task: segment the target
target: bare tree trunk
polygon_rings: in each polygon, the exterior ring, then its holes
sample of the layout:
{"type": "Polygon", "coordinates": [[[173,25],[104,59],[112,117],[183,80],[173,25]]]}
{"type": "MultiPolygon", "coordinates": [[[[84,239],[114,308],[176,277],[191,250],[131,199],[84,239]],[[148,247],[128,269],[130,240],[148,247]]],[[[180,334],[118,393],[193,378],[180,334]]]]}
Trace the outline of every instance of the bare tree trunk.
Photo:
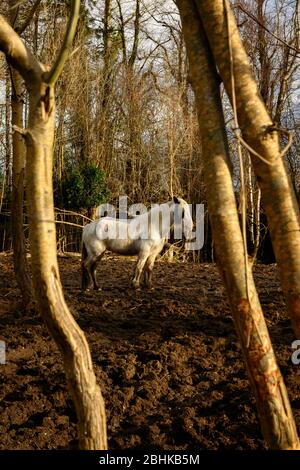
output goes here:
{"type": "MultiPolygon", "coordinates": [[[[18,286],[22,294],[23,305],[25,309],[32,304],[33,293],[32,292],[32,285],[27,261],[26,257],[25,240],[23,225],[23,210],[25,166],[25,153],[26,151],[23,138],[19,133],[14,132],[12,137],[13,147],[13,169],[11,218],[12,228],[13,253],[14,267],[15,274],[18,286]]],[[[22,80],[20,75],[15,69],[11,68],[12,93],[11,96],[12,120],[12,126],[23,127],[23,109],[22,86],[22,80]]]]}
{"type": "MultiPolygon", "coordinates": [[[[231,36],[232,52],[236,81],[237,114],[244,140],[260,155],[269,163],[267,164],[260,158],[251,153],[253,166],[262,194],[262,203],[268,219],[271,237],[280,273],[281,283],[296,336],[300,339],[300,234],[299,211],[298,205],[280,148],[278,132],[271,119],[261,98],[249,64],[231,8],[227,1],[228,11],[228,19],[231,36]]],[[[223,80],[227,92],[232,102],[231,75],[229,61],[227,18],[224,0],[197,0],[197,6],[220,74],[223,80]]]]}
{"type": "Polygon", "coordinates": [[[80,448],[85,449],[107,449],[107,443],[104,404],[99,386],[97,385],[88,344],[83,333],[75,321],[65,302],[59,275],[56,252],[56,235],[54,215],[52,178],[54,129],[55,125],[55,110],[54,87],[69,53],[71,42],[74,36],[79,13],[80,1],[72,0],[72,14],[69,21],[63,45],[56,61],[50,72],[46,72],[46,68],[39,63],[4,19],[0,15],[0,48],[6,55],[7,59],[20,73],[24,79],[29,93],[29,124],[26,130],[18,129],[25,139],[27,151],[26,182],[29,219],[33,280],[34,289],[40,312],[46,323],[52,336],[62,353],[69,389],[75,404],[78,420],[80,448]]]}
{"type": "Polygon", "coordinates": [[[109,67],[109,63],[111,59],[110,55],[111,53],[111,49],[112,43],[111,45],[112,23],[112,4],[111,0],[105,0],[105,8],[103,21],[104,25],[103,38],[103,43],[104,43],[103,47],[104,63],[106,72],[109,67]]]}
{"type": "Polygon", "coordinates": [[[255,240],[254,231],[254,212],[255,214],[254,205],[254,193],[253,186],[252,169],[251,160],[249,155],[247,153],[246,159],[247,163],[248,185],[248,191],[249,199],[248,197],[249,202],[248,205],[250,214],[249,215],[249,225],[250,239],[254,247],[255,240]]]}
{"type": "Polygon", "coordinates": [[[65,302],[62,290],[56,256],[56,235],[54,219],[52,184],[52,154],[54,130],[54,118],[55,114],[53,89],[42,83],[40,88],[30,94],[29,127],[26,133],[27,155],[27,195],[30,223],[30,235],[33,277],[35,293],[39,304],[40,311],[54,339],[62,351],[68,384],[77,411],[79,430],[80,448],[85,449],[106,449],[106,441],[105,418],[104,405],[100,390],[96,382],[89,350],[84,334],[76,323],[65,302]]]}
{"type": "Polygon", "coordinates": [[[62,182],[64,174],[65,166],[64,162],[65,150],[65,115],[66,105],[63,97],[60,104],[60,112],[58,128],[57,133],[57,139],[59,140],[59,144],[57,150],[57,177],[59,189],[59,199],[61,204],[63,203],[62,188],[62,182]]]}
{"type": "Polygon", "coordinates": [[[97,156],[98,163],[106,173],[109,165],[111,149],[110,140],[111,142],[111,136],[109,122],[109,114],[112,97],[112,80],[113,82],[112,73],[113,67],[112,46],[112,0],[105,0],[103,22],[103,61],[104,65],[103,69],[102,78],[99,83],[99,87],[101,91],[101,94],[99,102],[98,119],[99,123],[97,131],[100,137],[101,159],[97,156]]]}
{"type": "MultiPolygon", "coordinates": [[[[17,283],[22,295],[22,302],[25,309],[32,304],[33,295],[31,277],[30,279],[29,269],[26,257],[25,239],[23,225],[24,212],[23,214],[24,195],[25,161],[26,150],[23,138],[19,133],[14,132],[12,137],[13,157],[12,180],[12,199],[11,212],[12,234],[13,251],[14,269],[17,283]]],[[[12,113],[11,118],[12,128],[16,127],[23,128],[23,112],[22,79],[19,73],[11,67],[10,69],[11,79],[11,109],[12,113]]],[[[10,8],[10,20],[12,27],[15,23],[17,15],[14,7],[18,0],[10,0],[9,4],[10,8]]]]}
{"type": "MultiPolygon", "coordinates": [[[[10,82],[9,69],[7,66],[6,75],[6,92],[5,125],[5,129],[6,133],[5,138],[6,153],[5,158],[4,184],[3,189],[3,193],[4,191],[8,192],[10,188],[10,177],[11,171],[10,173],[11,157],[11,114],[10,99],[11,89],[10,82]]],[[[5,196],[2,194],[2,198],[5,196]]]]}
{"type": "MultiPolygon", "coordinates": [[[[270,65],[268,57],[268,50],[266,40],[265,38],[266,32],[262,26],[258,26],[258,51],[260,66],[260,78],[259,76],[260,85],[259,87],[262,98],[266,106],[270,106],[269,98],[270,76],[270,65]]],[[[257,0],[257,18],[261,25],[264,25],[265,21],[264,12],[265,4],[265,0],[257,0]]]]}
{"type": "Polygon", "coordinates": [[[134,37],[132,50],[128,63],[129,67],[131,68],[133,67],[137,57],[138,46],[139,42],[140,24],[140,0],[136,0],[135,18],[134,27],[134,37]]]}
{"type": "Polygon", "coordinates": [[[117,0],[118,9],[119,13],[120,31],[122,46],[122,51],[123,61],[122,59],[123,64],[127,64],[127,49],[125,33],[125,27],[123,14],[121,2],[120,0],[117,0]]]}
{"type": "Polygon", "coordinates": [[[103,45],[104,67],[104,89],[102,102],[102,106],[105,114],[107,105],[107,101],[110,96],[111,90],[111,73],[112,59],[111,55],[112,51],[112,42],[111,38],[112,32],[112,4],[111,0],[105,0],[105,8],[103,21],[104,25],[103,38],[103,45]]]}
{"type": "Polygon", "coordinates": [[[255,392],[263,435],[268,446],[275,449],[291,449],[298,448],[299,442],[285,386],[275,358],[268,332],[255,287],[251,270],[245,275],[247,266],[231,177],[229,155],[220,96],[218,76],[216,70],[197,10],[196,3],[192,0],[177,0],[181,18],[190,67],[190,76],[195,95],[203,148],[204,176],[206,185],[210,217],[218,263],[222,273],[229,298],[235,324],[240,340],[250,380],[255,392]]]}
{"type": "Polygon", "coordinates": [[[254,245],[253,262],[255,262],[257,257],[260,241],[261,224],[260,221],[261,201],[261,191],[259,187],[257,187],[256,195],[255,208],[255,241],[254,245]]]}

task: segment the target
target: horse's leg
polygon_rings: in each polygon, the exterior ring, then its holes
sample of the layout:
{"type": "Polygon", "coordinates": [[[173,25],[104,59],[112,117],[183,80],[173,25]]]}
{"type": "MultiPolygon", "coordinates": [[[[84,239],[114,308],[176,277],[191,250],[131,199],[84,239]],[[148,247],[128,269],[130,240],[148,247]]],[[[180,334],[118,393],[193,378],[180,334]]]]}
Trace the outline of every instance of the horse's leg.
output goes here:
{"type": "Polygon", "coordinates": [[[84,242],[83,241],[82,248],[82,258],[81,262],[82,272],[82,289],[85,290],[90,288],[92,281],[90,269],[91,258],[87,251],[86,247],[84,242]]]}
{"type": "Polygon", "coordinates": [[[90,289],[93,283],[92,268],[95,262],[96,258],[94,255],[88,255],[86,259],[82,261],[82,287],[85,291],[86,290],[90,289]]]}
{"type": "Polygon", "coordinates": [[[165,240],[161,240],[161,241],[147,258],[145,269],[145,283],[147,288],[151,288],[152,286],[152,277],[154,264],[157,257],[162,250],[165,244],[165,240]]]}
{"type": "Polygon", "coordinates": [[[95,290],[100,290],[100,288],[97,282],[96,275],[97,266],[99,262],[103,256],[105,249],[101,254],[94,258],[91,265],[91,277],[93,284],[94,291],[95,290]]]}
{"type": "Polygon", "coordinates": [[[132,282],[133,287],[138,288],[140,287],[140,280],[142,272],[148,256],[148,253],[143,253],[138,256],[137,264],[136,262],[135,273],[132,282]]]}
{"type": "Polygon", "coordinates": [[[151,255],[147,258],[147,259],[145,267],[145,283],[147,288],[151,288],[152,286],[152,277],[154,264],[158,253],[156,253],[151,255]]]}

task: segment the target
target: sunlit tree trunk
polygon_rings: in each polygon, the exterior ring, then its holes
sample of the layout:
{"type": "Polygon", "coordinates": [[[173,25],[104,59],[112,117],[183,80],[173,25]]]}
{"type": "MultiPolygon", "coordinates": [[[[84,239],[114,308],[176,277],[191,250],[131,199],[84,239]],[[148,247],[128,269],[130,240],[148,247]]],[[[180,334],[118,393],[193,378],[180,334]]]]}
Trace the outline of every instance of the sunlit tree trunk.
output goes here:
{"type": "Polygon", "coordinates": [[[68,386],[75,405],[78,419],[79,439],[81,449],[105,449],[107,445],[104,405],[100,389],[96,382],[90,353],[85,336],[75,321],[65,302],[59,275],[56,252],[56,235],[54,215],[52,179],[54,130],[55,126],[55,109],[54,86],[58,79],[68,55],[72,39],[74,36],[79,13],[80,1],[72,0],[72,14],[69,21],[63,45],[56,61],[50,71],[40,64],[4,19],[0,15],[0,48],[6,55],[8,62],[17,69],[24,79],[29,95],[29,119],[27,130],[17,129],[24,137],[27,150],[26,181],[33,280],[34,290],[39,310],[47,325],[52,336],[62,353],[68,386]]]}
{"type": "Polygon", "coordinates": [[[254,209],[255,215],[255,240],[254,247],[253,260],[255,261],[257,257],[260,242],[261,224],[261,216],[260,218],[261,212],[261,191],[259,187],[258,186],[256,191],[255,206],[255,211],[254,209]]]}
{"type": "Polygon", "coordinates": [[[279,370],[253,280],[251,268],[249,270],[246,282],[246,262],[231,176],[229,154],[220,96],[219,81],[215,66],[194,0],[177,0],[182,22],[190,69],[190,79],[195,94],[203,149],[204,176],[206,185],[209,210],[217,259],[225,283],[237,332],[239,336],[250,380],[255,392],[263,435],[268,446],[275,449],[291,449],[298,448],[299,443],[296,429],[283,379],[279,370]]]}
{"type": "Polygon", "coordinates": [[[9,69],[7,67],[6,74],[6,93],[5,116],[5,144],[6,148],[5,157],[4,186],[3,190],[9,191],[10,187],[11,162],[11,110],[10,101],[11,89],[9,69]]]}
{"type": "MultiPolygon", "coordinates": [[[[13,251],[14,269],[17,283],[22,295],[22,302],[25,309],[32,304],[33,293],[32,292],[32,285],[26,255],[24,230],[23,225],[23,219],[24,189],[26,150],[23,138],[19,133],[14,132],[12,138],[13,157],[12,174],[12,194],[11,213],[12,233],[13,251]]],[[[23,105],[24,99],[23,94],[22,79],[18,71],[11,67],[10,69],[11,81],[11,118],[12,128],[16,126],[23,128],[23,105]]],[[[9,4],[10,8],[10,21],[12,26],[14,25],[17,17],[15,6],[18,2],[17,0],[10,0],[9,4]]]]}
{"type": "Polygon", "coordinates": [[[255,208],[254,210],[254,193],[252,173],[252,169],[250,157],[247,154],[246,158],[247,172],[248,179],[247,183],[248,195],[248,211],[249,217],[248,215],[249,223],[248,221],[250,235],[250,239],[253,246],[254,246],[255,241],[254,230],[255,208]]]}
{"type": "MultiPolygon", "coordinates": [[[[300,235],[299,208],[280,148],[278,131],[274,125],[260,96],[257,85],[253,76],[247,55],[244,49],[234,16],[227,1],[229,29],[230,28],[235,81],[238,120],[241,128],[244,140],[264,158],[269,164],[251,153],[253,166],[262,195],[262,204],[267,216],[273,246],[280,273],[281,283],[296,336],[300,339],[300,235]]],[[[224,5],[225,0],[196,0],[196,4],[217,66],[227,92],[232,102],[232,90],[228,41],[227,17],[224,5]]]]}
{"type": "MultiPolygon", "coordinates": [[[[13,151],[12,191],[11,219],[12,225],[13,256],[14,262],[14,270],[18,286],[22,294],[23,304],[25,308],[31,304],[33,296],[32,291],[32,285],[26,255],[24,230],[23,225],[24,182],[25,174],[25,153],[26,151],[23,138],[19,133],[14,132],[12,137],[13,151]]],[[[23,127],[23,109],[22,86],[22,80],[20,75],[15,69],[11,68],[12,92],[11,97],[12,119],[12,126],[23,127]]]]}

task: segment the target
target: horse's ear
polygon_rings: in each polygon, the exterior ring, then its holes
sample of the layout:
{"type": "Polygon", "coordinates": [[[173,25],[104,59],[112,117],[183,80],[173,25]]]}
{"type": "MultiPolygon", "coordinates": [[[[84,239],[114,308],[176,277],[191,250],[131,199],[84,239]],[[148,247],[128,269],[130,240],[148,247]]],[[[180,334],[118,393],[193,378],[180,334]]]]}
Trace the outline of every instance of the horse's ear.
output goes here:
{"type": "Polygon", "coordinates": [[[179,199],[175,196],[173,196],[173,202],[179,204],[180,204],[180,203],[179,199]]]}

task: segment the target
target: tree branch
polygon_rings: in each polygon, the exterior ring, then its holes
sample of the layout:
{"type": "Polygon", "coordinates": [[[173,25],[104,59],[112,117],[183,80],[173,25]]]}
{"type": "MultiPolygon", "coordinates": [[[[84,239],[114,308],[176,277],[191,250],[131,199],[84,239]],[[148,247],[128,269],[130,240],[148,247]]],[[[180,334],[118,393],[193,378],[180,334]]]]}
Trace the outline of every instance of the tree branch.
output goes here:
{"type": "Polygon", "coordinates": [[[57,81],[63,69],[65,63],[69,55],[70,48],[74,38],[76,31],[77,23],[79,18],[80,4],[80,0],[72,0],[72,8],[71,12],[67,26],[63,43],[57,58],[49,73],[45,79],[46,83],[53,86],[57,81]]]}
{"type": "Polygon", "coordinates": [[[21,35],[27,28],[29,25],[31,21],[41,2],[41,0],[36,0],[34,4],[28,14],[22,25],[19,25],[21,26],[15,28],[16,32],[17,32],[21,35]]]}
{"type": "Polygon", "coordinates": [[[233,4],[232,8],[238,8],[249,17],[254,21],[269,34],[273,37],[279,42],[290,49],[296,52],[296,54],[300,54],[300,49],[296,47],[295,47],[291,44],[286,42],[276,35],[269,29],[257,18],[250,12],[243,7],[240,3],[238,3],[234,5],[233,4]]]}
{"type": "Polygon", "coordinates": [[[8,23],[3,16],[0,15],[0,49],[6,56],[7,60],[23,77],[29,89],[31,88],[35,81],[39,81],[44,71],[41,65],[26,46],[18,35],[8,23]]]}
{"type": "Polygon", "coordinates": [[[137,56],[139,40],[140,26],[140,0],[136,0],[136,8],[134,26],[134,40],[131,55],[128,62],[130,67],[133,67],[134,64],[137,56]]]}

